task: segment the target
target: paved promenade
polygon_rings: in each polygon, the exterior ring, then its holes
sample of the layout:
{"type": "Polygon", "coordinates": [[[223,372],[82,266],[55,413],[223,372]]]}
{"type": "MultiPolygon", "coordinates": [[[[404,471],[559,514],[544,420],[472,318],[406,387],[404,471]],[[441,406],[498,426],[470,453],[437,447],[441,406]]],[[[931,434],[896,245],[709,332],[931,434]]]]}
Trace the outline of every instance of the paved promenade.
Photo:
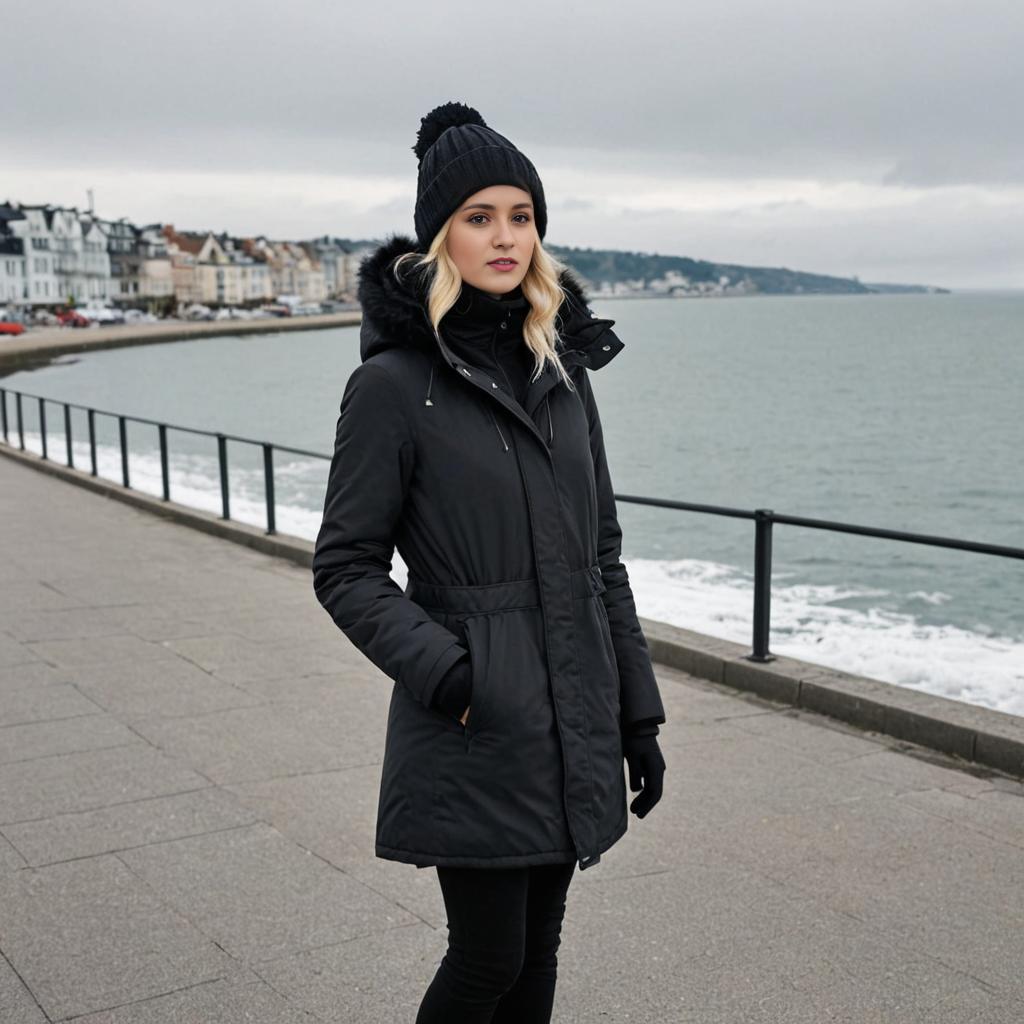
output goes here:
{"type": "MultiPolygon", "coordinates": [[[[0,1017],[3,1024],[74,1020],[79,1024],[409,1024],[447,943],[444,910],[434,872],[378,860],[372,853],[378,779],[390,682],[352,648],[315,601],[308,571],[38,473],[0,454],[0,1017]]],[[[1024,797],[1021,784],[998,775],[966,773],[938,756],[668,670],[658,671],[670,723],[661,731],[668,768],[664,801],[570,887],[554,1016],[556,1024],[821,1024],[825,1022],[1018,1024],[1024,1017],[1024,797]]]]}

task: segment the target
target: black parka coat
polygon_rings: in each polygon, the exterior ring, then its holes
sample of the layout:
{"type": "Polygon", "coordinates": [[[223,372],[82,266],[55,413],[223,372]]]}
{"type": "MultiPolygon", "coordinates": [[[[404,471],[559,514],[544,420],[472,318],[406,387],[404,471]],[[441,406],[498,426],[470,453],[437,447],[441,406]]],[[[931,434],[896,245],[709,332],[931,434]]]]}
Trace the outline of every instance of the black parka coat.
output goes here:
{"type": "MultiPolygon", "coordinates": [[[[577,861],[581,870],[591,866],[628,829],[621,728],[642,720],[665,722],[664,710],[620,550],[621,536],[590,373],[602,368],[623,348],[609,321],[590,313],[581,286],[568,270],[559,279],[567,295],[559,313],[560,357],[575,386],[571,390],[548,363],[520,406],[504,379],[462,358],[429,326],[424,279],[409,269],[397,281],[390,266],[397,254],[418,250],[414,239],[396,234],[363,261],[359,273],[361,362],[344,387],[323,515],[312,564],[315,595],[350,641],[394,682],[387,723],[376,829],[376,856],[415,865],[502,867],[577,861]],[[473,692],[466,725],[429,705],[438,682],[468,650],[473,692]],[[396,547],[409,569],[404,593],[389,575],[396,547]]],[[[521,330],[523,314],[497,304],[495,331],[521,330]]]]}

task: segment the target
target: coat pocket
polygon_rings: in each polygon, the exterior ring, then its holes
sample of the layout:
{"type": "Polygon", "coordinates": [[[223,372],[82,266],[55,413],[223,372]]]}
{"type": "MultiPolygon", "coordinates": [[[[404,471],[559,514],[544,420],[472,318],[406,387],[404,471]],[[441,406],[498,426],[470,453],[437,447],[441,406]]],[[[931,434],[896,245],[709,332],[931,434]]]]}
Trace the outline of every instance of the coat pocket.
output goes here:
{"type": "Polygon", "coordinates": [[[480,621],[479,617],[468,617],[465,622],[465,645],[469,651],[471,684],[471,693],[468,713],[464,727],[467,744],[478,729],[478,722],[482,721],[481,713],[486,690],[482,684],[481,661],[483,653],[482,641],[477,639],[476,630],[480,621]]]}
{"type": "Polygon", "coordinates": [[[600,597],[595,597],[594,602],[597,608],[599,623],[611,670],[617,681],[619,677],[617,660],[606,607],[600,597]]]}
{"type": "Polygon", "coordinates": [[[529,742],[531,736],[546,734],[554,725],[549,689],[542,614],[538,606],[512,608],[471,616],[466,621],[466,644],[470,650],[473,690],[466,727],[468,748],[471,741],[495,751],[508,743],[529,742]]]}

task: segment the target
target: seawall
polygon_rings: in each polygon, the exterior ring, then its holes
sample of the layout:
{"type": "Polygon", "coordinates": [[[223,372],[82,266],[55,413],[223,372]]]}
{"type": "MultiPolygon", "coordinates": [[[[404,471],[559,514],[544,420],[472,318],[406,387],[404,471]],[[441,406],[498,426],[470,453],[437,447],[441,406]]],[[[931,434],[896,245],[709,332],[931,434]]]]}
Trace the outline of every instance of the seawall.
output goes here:
{"type": "Polygon", "coordinates": [[[18,337],[0,337],[0,377],[12,372],[41,365],[60,355],[112,348],[193,340],[206,337],[258,334],[352,326],[362,323],[361,310],[332,314],[252,320],[205,321],[179,321],[132,325],[113,325],[89,328],[35,328],[18,337]]]}

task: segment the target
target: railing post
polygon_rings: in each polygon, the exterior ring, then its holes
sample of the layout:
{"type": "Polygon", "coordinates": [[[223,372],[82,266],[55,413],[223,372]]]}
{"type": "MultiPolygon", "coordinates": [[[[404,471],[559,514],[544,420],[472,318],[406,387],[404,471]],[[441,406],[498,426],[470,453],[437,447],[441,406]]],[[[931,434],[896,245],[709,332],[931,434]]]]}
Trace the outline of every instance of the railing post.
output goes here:
{"type": "Polygon", "coordinates": [[[42,397],[38,397],[38,402],[41,442],[41,456],[44,461],[48,458],[46,423],[45,410],[45,401],[42,397]]]}
{"type": "Polygon", "coordinates": [[[7,398],[7,392],[5,388],[0,388],[0,419],[2,419],[2,430],[5,443],[9,441],[8,433],[7,398]]]}
{"type": "Polygon", "coordinates": [[[69,468],[74,468],[72,441],[72,430],[70,408],[69,402],[63,403],[64,411],[64,421],[66,444],[67,464],[69,468]]]}
{"type": "Polygon", "coordinates": [[[769,652],[773,510],[767,509],[756,509],[754,513],[755,519],[755,556],[754,579],[753,624],[753,649],[751,654],[746,656],[750,661],[765,662],[775,659],[769,652]]]}
{"type": "Polygon", "coordinates": [[[275,501],[273,462],[273,446],[266,442],[263,446],[266,502],[267,514],[267,534],[276,534],[275,501]]]}
{"type": "Polygon", "coordinates": [[[91,475],[98,476],[97,465],[96,440],[95,423],[95,410],[91,408],[87,408],[87,415],[91,468],[91,475]]]}
{"type": "Polygon", "coordinates": [[[222,518],[226,520],[230,519],[229,494],[226,437],[219,432],[217,436],[221,494],[222,500],[222,518]]]}
{"type": "Polygon", "coordinates": [[[16,393],[16,415],[19,439],[19,445],[21,450],[25,450],[23,417],[22,402],[22,396],[20,391],[16,393]]]}
{"type": "Polygon", "coordinates": [[[129,488],[128,442],[127,442],[126,419],[125,415],[118,415],[119,427],[119,433],[121,457],[123,486],[129,488]]]}
{"type": "Polygon", "coordinates": [[[167,434],[167,426],[162,423],[158,425],[162,481],[163,497],[165,501],[170,501],[169,468],[167,434]]]}

